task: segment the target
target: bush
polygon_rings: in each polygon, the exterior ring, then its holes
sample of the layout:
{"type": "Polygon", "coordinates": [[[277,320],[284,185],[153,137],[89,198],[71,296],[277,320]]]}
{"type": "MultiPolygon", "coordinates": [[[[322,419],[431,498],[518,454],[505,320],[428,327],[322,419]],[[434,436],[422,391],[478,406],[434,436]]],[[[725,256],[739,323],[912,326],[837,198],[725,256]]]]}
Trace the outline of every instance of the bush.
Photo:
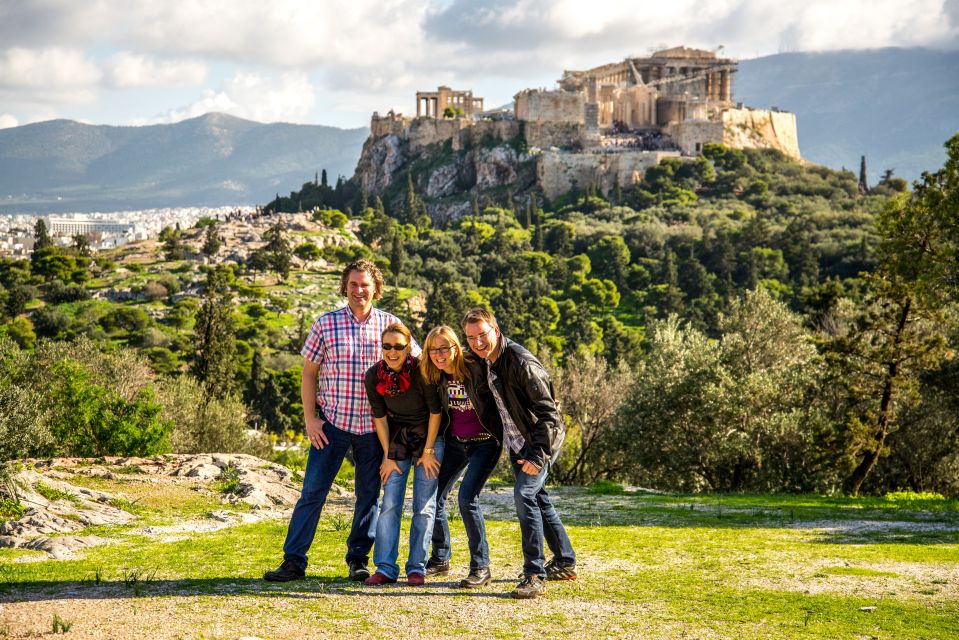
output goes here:
{"type": "Polygon", "coordinates": [[[238,396],[231,394],[220,397],[207,397],[201,384],[188,375],[161,381],[158,393],[159,401],[162,406],[162,418],[172,423],[171,443],[173,451],[180,453],[245,453],[263,457],[269,453],[270,447],[267,438],[251,437],[248,432],[245,407],[238,396]]]}
{"type": "Polygon", "coordinates": [[[53,443],[54,438],[47,425],[46,416],[42,394],[28,385],[20,383],[19,376],[20,372],[27,367],[29,355],[21,350],[14,342],[4,337],[0,337],[0,461],[32,457],[48,450],[53,443]]]}
{"type": "Polygon", "coordinates": [[[38,336],[49,338],[58,338],[70,327],[70,318],[62,312],[50,306],[45,306],[35,311],[32,317],[34,330],[38,336]]]}
{"type": "Polygon", "coordinates": [[[55,364],[52,370],[52,387],[56,392],[53,405],[59,409],[56,421],[51,426],[58,450],[71,455],[86,457],[110,455],[126,455],[149,456],[168,450],[168,436],[173,424],[161,418],[162,407],[155,401],[152,386],[141,387],[132,399],[126,400],[117,390],[93,382],[93,377],[79,361],[68,359],[55,364]]]}

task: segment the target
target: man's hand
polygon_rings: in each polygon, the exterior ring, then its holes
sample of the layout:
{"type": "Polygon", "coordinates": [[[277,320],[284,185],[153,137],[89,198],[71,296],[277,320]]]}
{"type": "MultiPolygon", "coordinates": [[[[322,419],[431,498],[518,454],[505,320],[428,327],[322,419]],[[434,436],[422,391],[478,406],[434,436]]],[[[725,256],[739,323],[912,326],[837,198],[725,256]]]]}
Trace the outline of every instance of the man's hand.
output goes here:
{"type": "Polygon", "coordinates": [[[523,472],[532,475],[537,475],[541,472],[541,468],[536,465],[530,461],[522,459],[518,459],[516,463],[521,466],[523,472]]]}
{"type": "Polygon", "coordinates": [[[319,449],[323,449],[328,443],[328,439],[323,430],[324,421],[314,416],[305,419],[305,424],[307,437],[313,447],[319,449]]]}
{"type": "Polygon", "coordinates": [[[419,459],[416,464],[423,466],[427,479],[432,479],[438,476],[438,472],[440,468],[441,463],[433,453],[427,453],[425,452],[419,459]]]}
{"type": "Polygon", "coordinates": [[[392,473],[402,474],[395,460],[385,458],[380,467],[380,478],[382,483],[385,484],[392,473]]]}

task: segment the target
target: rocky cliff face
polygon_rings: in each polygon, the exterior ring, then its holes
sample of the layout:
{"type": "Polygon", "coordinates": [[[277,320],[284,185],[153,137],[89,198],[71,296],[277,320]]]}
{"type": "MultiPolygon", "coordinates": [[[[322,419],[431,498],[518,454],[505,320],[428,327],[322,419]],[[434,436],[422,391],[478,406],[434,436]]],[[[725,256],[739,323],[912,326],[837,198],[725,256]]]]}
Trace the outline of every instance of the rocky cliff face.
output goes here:
{"type": "MultiPolygon", "coordinates": [[[[535,160],[516,140],[514,126],[451,128],[448,136],[434,135],[435,121],[419,119],[400,127],[372,127],[372,133],[364,145],[354,178],[368,194],[381,196],[388,203],[399,204],[405,196],[408,174],[412,177],[417,194],[422,198],[434,220],[443,220],[457,217],[470,211],[472,197],[487,194],[494,200],[505,200],[507,192],[519,197],[536,186],[535,160]]],[[[489,123],[499,125],[513,123],[489,123]]]]}

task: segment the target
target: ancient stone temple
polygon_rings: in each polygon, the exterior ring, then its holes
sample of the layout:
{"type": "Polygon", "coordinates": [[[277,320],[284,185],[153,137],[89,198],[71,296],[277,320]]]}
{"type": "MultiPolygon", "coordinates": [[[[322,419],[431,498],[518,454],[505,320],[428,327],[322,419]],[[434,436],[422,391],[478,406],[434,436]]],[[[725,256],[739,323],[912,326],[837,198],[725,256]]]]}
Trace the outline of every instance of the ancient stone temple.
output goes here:
{"type": "Polygon", "coordinates": [[[597,104],[598,128],[608,129],[618,125],[631,128],[660,127],[690,119],[705,119],[709,111],[732,106],[732,75],[736,70],[736,63],[731,59],[720,58],[712,51],[688,48],[680,46],[656,52],[646,58],[630,58],[584,71],[565,71],[559,82],[560,90],[583,94],[586,104],[597,104]]]}
{"type": "Polygon", "coordinates": [[[442,118],[448,107],[460,114],[470,116],[483,111],[483,98],[474,96],[471,90],[454,90],[446,86],[441,86],[434,92],[416,92],[416,117],[426,116],[436,118],[442,118]]]}
{"type": "Polygon", "coordinates": [[[702,153],[707,144],[721,144],[734,148],[774,149],[800,160],[796,115],[777,109],[751,108],[735,102],[733,82],[738,62],[719,55],[719,50],[704,50],[678,46],[580,71],[566,70],[555,88],[527,88],[516,92],[512,106],[484,112],[483,99],[442,85],[436,91],[416,92],[416,118],[390,111],[384,118],[374,112],[370,135],[356,171],[361,185],[368,193],[382,193],[412,161],[438,152],[460,154],[453,163],[432,169],[430,175],[421,179],[426,196],[436,199],[435,211],[465,211],[470,203],[453,197],[457,185],[474,184],[483,189],[503,187],[518,180],[516,166],[535,162],[535,175],[526,178],[548,198],[560,197],[574,186],[593,186],[603,194],[638,183],[647,169],[665,158],[692,158],[702,153]],[[438,199],[454,198],[441,207],[438,199]],[[491,149],[490,141],[501,145],[491,149]]]}

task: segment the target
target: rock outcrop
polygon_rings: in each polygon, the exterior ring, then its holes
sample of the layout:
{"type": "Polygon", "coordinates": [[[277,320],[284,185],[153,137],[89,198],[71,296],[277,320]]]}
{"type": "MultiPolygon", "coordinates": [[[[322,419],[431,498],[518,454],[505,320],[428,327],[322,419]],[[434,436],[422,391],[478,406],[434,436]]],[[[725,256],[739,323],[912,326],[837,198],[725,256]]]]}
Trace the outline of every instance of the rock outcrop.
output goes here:
{"type": "MultiPolygon", "coordinates": [[[[272,517],[283,517],[298,499],[300,492],[290,469],[252,456],[240,454],[170,454],[150,458],[110,457],[95,459],[66,458],[27,461],[12,479],[19,501],[26,508],[21,518],[0,523],[0,547],[15,547],[45,551],[57,559],[64,559],[85,548],[108,543],[109,539],[91,535],[74,535],[92,526],[129,525],[136,522],[136,504],[126,493],[88,488],[92,478],[120,488],[132,484],[149,485],[158,491],[173,485],[186,485],[238,510],[234,512],[224,509],[213,511],[205,522],[184,522],[168,527],[146,527],[141,532],[149,534],[204,531],[272,517]]],[[[334,484],[330,498],[346,498],[348,492],[334,484]]]]}

